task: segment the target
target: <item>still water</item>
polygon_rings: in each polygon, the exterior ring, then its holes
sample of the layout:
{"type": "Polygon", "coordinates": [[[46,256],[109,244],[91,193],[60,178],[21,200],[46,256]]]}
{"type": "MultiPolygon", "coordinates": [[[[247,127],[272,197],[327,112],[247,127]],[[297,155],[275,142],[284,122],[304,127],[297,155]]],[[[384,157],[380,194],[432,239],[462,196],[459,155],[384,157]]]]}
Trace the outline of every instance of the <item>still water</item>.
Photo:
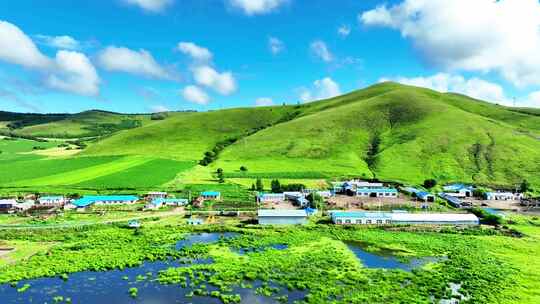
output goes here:
{"type": "MultiPolygon", "coordinates": [[[[72,303],[106,304],[111,303],[119,304],[130,303],[160,304],[171,303],[183,303],[204,304],[221,303],[220,299],[204,296],[185,297],[193,289],[189,287],[184,288],[179,285],[163,285],[153,281],[159,271],[172,267],[183,267],[178,262],[172,261],[144,262],[141,266],[123,269],[100,272],[87,271],[70,274],[67,280],[59,278],[43,278],[21,281],[15,288],[7,284],[0,286],[0,304],[25,303],[67,303],[65,299],[70,298],[72,303]],[[128,290],[134,286],[139,290],[136,299],[130,296],[128,290]],[[27,283],[30,284],[30,288],[23,292],[18,292],[17,289],[27,283]],[[136,280],[143,277],[147,278],[142,280],[136,280]],[[56,296],[58,302],[53,301],[56,296]],[[59,297],[64,298],[61,302],[59,297]]],[[[238,235],[233,233],[202,233],[190,235],[177,243],[176,248],[188,247],[198,243],[211,243],[216,242],[223,238],[230,238],[238,235]]],[[[255,282],[252,288],[234,288],[233,292],[241,295],[242,303],[265,304],[278,303],[275,299],[256,294],[255,289],[260,286],[261,282],[255,282]]],[[[300,292],[291,292],[282,287],[278,295],[287,294],[291,303],[295,300],[302,299],[304,295],[300,292]]],[[[204,263],[209,261],[194,261],[194,263],[204,263]]],[[[218,289],[207,286],[209,291],[218,289]]]]}

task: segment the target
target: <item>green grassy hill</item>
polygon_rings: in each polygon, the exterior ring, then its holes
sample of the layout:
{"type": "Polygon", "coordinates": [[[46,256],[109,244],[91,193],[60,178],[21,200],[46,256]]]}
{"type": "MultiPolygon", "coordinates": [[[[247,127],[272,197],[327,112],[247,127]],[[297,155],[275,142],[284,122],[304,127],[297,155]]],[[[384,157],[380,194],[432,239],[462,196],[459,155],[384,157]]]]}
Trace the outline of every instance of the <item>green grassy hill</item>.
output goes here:
{"type": "MultiPolygon", "coordinates": [[[[91,142],[80,154],[59,159],[40,159],[36,166],[44,166],[48,162],[73,163],[73,169],[34,177],[29,176],[8,182],[11,187],[52,183],[90,188],[160,186],[182,187],[186,184],[206,184],[215,182],[214,170],[223,167],[227,183],[250,184],[255,177],[276,178],[305,182],[349,176],[362,176],[417,184],[428,178],[434,178],[441,182],[458,181],[509,187],[526,179],[538,189],[540,184],[540,117],[535,109],[512,108],[496,105],[457,94],[445,94],[426,89],[391,83],[383,83],[331,99],[300,105],[230,109],[217,111],[172,113],[164,120],[150,120],[149,116],[126,115],[95,111],[82,113],[74,120],[75,126],[70,125],[72,117],[26,126],[18,130],[29,135],[43,135],[51,130],[67,129],[69,134],[83,134],[90,124],[112,122],[117,123],[127,119],[139,119],[143,122],[137,128],[115,129],[110,135],[91,142]],[[204,159],[208,160],[207,167],[196,164],[204,159]],[[239,171],[240,166],[248,167],[248,171],[239,171]],[[85,162],[90,163],[88,169],[81,165],[85,162]]],[[[29,166],[32,161],[26,160],[21,166],[29,166]]]]}
{"type": "Polygon", "coordinates": [[[46,138],[76,138],[101,136],[111,134],[121,130],[135,128],[151,122],[150,115],[140,115],[122,114],[97,110],[92,110],[74,114],[20,114],[16,113],[0,112],[0,131],[9,132],[18,136],[30,136],[46,138]]]}

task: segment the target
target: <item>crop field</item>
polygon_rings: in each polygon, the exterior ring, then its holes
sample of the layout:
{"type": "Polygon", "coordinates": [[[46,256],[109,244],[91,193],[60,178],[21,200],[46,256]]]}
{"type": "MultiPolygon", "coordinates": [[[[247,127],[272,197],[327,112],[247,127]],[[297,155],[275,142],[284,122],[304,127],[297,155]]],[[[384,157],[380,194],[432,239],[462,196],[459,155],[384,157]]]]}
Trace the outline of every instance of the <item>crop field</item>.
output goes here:
{"type": "Polygon", "coordinates": [[[125,188],[140,189],[144,189],[162,185],[172,180],[176,175],[193,167],[196,163],[187,161],[178,161],[163,159],[154,159],[149,161],[112,174],[107,175],[75,184],[77,186],[89,188],[106,189],[120,189],[125,188]]]}
{"type": "Polygon", "coordinates": [[[55,243],[46,253],[19,260],[7,268],[0,266],[0,282],[5,283],[40,277],[62,277],[69,282],[71,273],[88,270],[101,271],[140,265],[144,261],[164,260],[168,258],[211,259],[212,263],[186,264],[179,267],[171,266],[167,269],[136,279],[181,287],[190,285],[195,296],[206,296],[218,298],[225,303],[238,303],[241,299],[234,291],[235,286],[257,286],[257,293],[281,301],[286,300],[289,293],[301,294],[300,303],[324,303],[330,301],[334,303],[426,303],[456,297],[451,290],[452,283],[456,285],[460,294],[473,303],[537,303],[540,299],[538,276],[540,265],[533,257],[540,254],[540,221],[533,217],[520,216],[509,219],[508,228],[523,233],[521,237],[507,235],[503,231],[486,228],[473,228],[462,230],[448,228],[438,232],[420,229],[415,232],[364,227],[342,227],[312,223],[305,227],[261,227],[231,224],[222,226],[208,225],[196,228],[171,219],[163,222],[151,219],[143,222],[143,227],[137,234],[121,225],[88,227],[84,229],[27,230],[0,230],[0,240],[11,243],[24,241],[28,244],[55,243]],[[410,270],[374,266],[357,257],[348,244],[358,244],[369,255],[390,254],[403,264],[414,259],[431,259],[427,263],[410,270]],[[199,232],[226,231],[236,232],[237,236],[206,244],[200,243],[176,251],[172,245],[195,230],[199,232]]]}
{"type": "Polygon", "coordinates": [[[58,143],[52,142],[39,142],[31,140],[17,139],[0,138],[0,164],[7,162],[22,160],[38,159],[42,157],[31,153],[36,150],[33,148],[46,149],[51,148],[57,146],[58,143]]]}

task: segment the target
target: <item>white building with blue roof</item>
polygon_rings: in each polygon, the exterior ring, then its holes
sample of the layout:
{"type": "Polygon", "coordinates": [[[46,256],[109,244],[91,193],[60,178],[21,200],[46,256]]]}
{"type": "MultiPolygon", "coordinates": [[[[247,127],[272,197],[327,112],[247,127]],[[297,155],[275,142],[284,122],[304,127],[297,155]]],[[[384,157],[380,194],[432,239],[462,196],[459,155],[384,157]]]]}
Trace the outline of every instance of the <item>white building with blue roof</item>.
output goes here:
{"type": "Polygon", "coordinates": [[[201,192],[200,196],[204,199],[207,200],[220,200],[221,198],[221,193],[217,191],[203,191],[205,192],[201,192]]]}
{"type": "Polygon", "coordinates": [[[473,187],[469,185],[465,185],[460,183],[455,183],[457,184],[452,184],[444,186],[443,189],[444,193],[450,196],[461,198],[470,197],[474,196],[473,195],[474,187],[473,187]]]}
{"type": "Polygon", "coordinates": [[[398,193],[397,189],[391,188],[382,187],[378,188],[357,188],[356,191],[356,195],[362,197],[368,197],[387,198],[396,198],[398,197],[398,193]]]}
{"type": "Polygon", "coordinates": [[[188,204],[188,199],[180,198],[155,198],[149,203],[145,205],[145,209],[154,210],[154,209],[158,209],[165,206],[171,206],[175,207],[184,206],[188,204]]]}
{"type": "Polygon", "coordinates": [[[297,225],[306,224],[308,220],[308,214],[306,210],[290,209],[291,210],[281,209],[259,209],[257,214],[258,220],[259,225],[297,225]]]}
{"type": "Polygon", "coordinates": [[[333,211],[331,214],[332,223],[340,225],[479,225],[479,220],[474,214],[466,213],[420,213],[398,212],[375,212],[353,211],[333,211]]]}
{"type": "Polygon", "coordinates": [[[139,197],[134,195],[88,195],[74,201],[73,200],[73,204],[78,208],[84,208],[93,205],[111,205],[128,204],[132,204],[136,203],[139,199],[139,197]]]}

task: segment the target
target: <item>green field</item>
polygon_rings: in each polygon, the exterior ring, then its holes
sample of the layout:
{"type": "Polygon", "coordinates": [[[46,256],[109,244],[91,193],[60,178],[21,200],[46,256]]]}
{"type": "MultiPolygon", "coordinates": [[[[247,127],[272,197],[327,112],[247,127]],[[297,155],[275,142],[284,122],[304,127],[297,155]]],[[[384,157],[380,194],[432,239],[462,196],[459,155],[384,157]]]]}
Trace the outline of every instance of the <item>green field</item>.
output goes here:
{"type": "MultiPolygon", "coordinates": [[[[186,184],[208,185],[217,183],[215,172],[219,167],[224,170],[225,182],[231,184],[257,178],[299,180],[311,185],[320,180],[352,176],[419,184],[428,178],[435,178],[440,184],[457,181],[489,186],[512,188],[525,179],[537,190],[540,186],[540,117],[534,109],[504,107],[452,93],[443,94],[431,90],[392,83],[383,83],[331,99],[306,104],[234,109],[203,112],[170,112],[165,120],[151,120],[146,116],[127,116],[144,121],[139,127],[112,131],[107,136],[85,142],[89,146],[76,155],[44,158],[33,154],[5,153],[4,158],[22,161],[0,163],[0,167],[13,169],[14,176],[0,177],[0,186],[19,187],[39,187],[70,185],[96,189],[152,187],[167,186],[181,189],[186,184]],[[39,168],[30,175],[27,168],[39,168]],[[206,163],[202,166],[196,163],[204,159],[206,163]],[[248,171],[240,171],[241,166],[247,167],[248,171]]],[[[81,113],[81,117],[91,117],[92,123],[122,120],[121,114],[95,111],[81,113]]],[[[33,136],[44,135],[29,129],[50,128],[52,124],[67,124],[66,118],[21,128],[33,136]]],[[[76,122],[84,129],[84,119],[80,118],[76,122]]]]}

